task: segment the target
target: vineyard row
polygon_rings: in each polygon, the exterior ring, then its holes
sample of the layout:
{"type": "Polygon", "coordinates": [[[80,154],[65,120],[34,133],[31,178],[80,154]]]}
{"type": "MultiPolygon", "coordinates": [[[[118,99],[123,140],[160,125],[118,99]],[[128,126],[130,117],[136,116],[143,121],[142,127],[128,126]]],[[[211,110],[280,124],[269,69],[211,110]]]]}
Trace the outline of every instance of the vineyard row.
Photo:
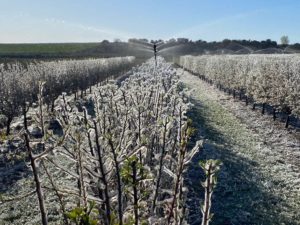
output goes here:
{"type": "Polygon", "coordinates": [[[10,125],[14,117],[23,114],[26,120],[26,113],[31,105],[37,101],[40,82],[43,82],[43,91],[44,103],[53,110],[55,99],[64,92],[69,94],[73,93],[76,99],[78,91],[80,91],[82,95],[85,90],[113,75],[117,75],[131,68],[135,61],[135,57],[115,57],[117,58],[97,59],[75,60],[65,60],[45,62],[33,62],[26,65],[23,65],[19,63],[5,65],[0,63],[0,115],[4,115],[6,118],[6,133],[10,134],[10,125]]]}
{"type": "Polygon", "coordinates": [[[300,55],[217,55],[213,56],[209,55],[195,56],[186,55],[179,58],[179,65],[198,75],[209,82],[216,84],[221,89],[231,91],[234,95],[238,93],[246,97],[246,103],[250,99],[259,104],[263,104],[263,112],[266,105],[272,106],[274,110],[274,116],[276,111],[281,111],[289,115],[300,116],[300,55]]]}
{"type": "MultiPolygon", "coordinates": [[[[130,76],[118,86],[113,81],[95,88],[81,101],[76,102],[64,95],[60,96],[55,102],[54,112],[48,114],[43,105],[42,84],[38,96],[40,107],[35,120],[36,125],[42,128],[44,133],[41,139],[31,137],[25,130],[24,138],[31,163],[36,191],[28,193],[35,193],[39,202],[39,209],[43,225],[54,219],[50,213],[57,205],[51,204],[51,199],[55,198],[60,207],[58,220],[68,224],[73,224],[77,221],[87,221],[83,224],[104,224],[108,225],[137,224],[183,224],[187,215],[186,207],[187,189],[184,179],[184,175],[192,158],[201,149],[202,141],[198,141],[192,150],[187,149],[194,130],[186,115],[190,107],[189,101],[180,83],[175,69],[159,57],[157,64],[153,59],[139,67],[132,70],[130,76]],[[62,136],[55,135],[47,125],[53,118],[59,123],[62,130],[62,136]],[[90,103],[88,107],[84,104],[84,100],[90,103]]],[[[200,164],[205,171],[207,178],[203,185],[205,192],[205,202],[202,209],[203,215],[203,224],[207,224],[211,217],[210,213],[211,197],[215,182],[215,177],[220,165],[219,161],[209,160],[200,164]]]]}

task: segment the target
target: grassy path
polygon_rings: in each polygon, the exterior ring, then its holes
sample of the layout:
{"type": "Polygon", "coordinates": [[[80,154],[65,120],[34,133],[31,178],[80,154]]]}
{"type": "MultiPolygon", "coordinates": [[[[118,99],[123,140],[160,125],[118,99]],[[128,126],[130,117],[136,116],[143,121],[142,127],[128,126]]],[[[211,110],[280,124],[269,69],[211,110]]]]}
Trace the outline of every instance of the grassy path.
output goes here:
{"type": "Polygon", "coordinates": [[[178,72],[181,76],[181,80],[190,91],[194,107],[189,113],[194,122],[194,126],[198,129],[197,138],[202,137],[205,141],[203,150],[195,158],[195,162],[188,171],[189,193],[190,198],[188,205],[190,216],[189,224],[199,224],[200,214],[199,201],[202,197],[203,191],[199,181],[204,179],[197,162],[202,159],[221,159],[223,163],[213,201],[213,210],[214,216],[212,224],[230,224],[243,225],[258,224],[263,225],[280,224],[292,225],[300,224],[300,142],[293,133],[280,128],[268,118],[260,118],[259,113],[250,111],[239,102],[233,103],[233,100],[223,93],[192,75],[179,69],[178,72]],[[194,194],[198,198],[191,198],[194,194]]]}

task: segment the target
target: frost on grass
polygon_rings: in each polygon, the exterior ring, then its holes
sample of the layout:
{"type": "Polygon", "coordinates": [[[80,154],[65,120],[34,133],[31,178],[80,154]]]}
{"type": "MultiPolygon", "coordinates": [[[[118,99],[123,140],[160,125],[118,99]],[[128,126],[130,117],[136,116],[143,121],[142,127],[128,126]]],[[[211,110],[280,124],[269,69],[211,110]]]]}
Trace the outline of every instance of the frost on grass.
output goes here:
{"type": "MultiPolygon", "coordinates": [[[[191,90],[194,107],[189,114],[200,131],[199,136],[205,138],[203,154],[199,155],[199,159],[203,158],[221,158],[223,164],[213,202],[215,215],[212,224],[300,224],[300,185],[299,181],[300,175],[300,160],[299,156],[300,144],[295,135],[295,131],[288,131],[272,121],[271,116],[262,116],[259,112],[253,111],[242,103],[233,100],[232,98],[187,72],[179,71],[182,82],[191,90]]],[[[201,180],[201,176],[194,176],[197,168],[191,167],[189,175],[191,192],[196,193],[200,191],[195,184],[201,180]]],[[[188,208],[192,208],[190,218],[196,218],[197,210],[193,210],[198,204],[194,202],[189,202],[188,208]]]]}

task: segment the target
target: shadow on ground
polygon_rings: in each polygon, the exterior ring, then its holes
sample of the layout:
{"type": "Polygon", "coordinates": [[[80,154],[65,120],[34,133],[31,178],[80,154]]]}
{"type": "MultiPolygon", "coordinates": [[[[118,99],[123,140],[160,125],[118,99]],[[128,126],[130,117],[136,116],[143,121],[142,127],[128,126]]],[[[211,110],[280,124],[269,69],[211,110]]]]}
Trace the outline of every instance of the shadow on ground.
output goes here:
{"type": "MultiPolygon", "coordinates": [[[[4,194],[5,195],[8,193],[5,193],[11,191],[12,187],[21,179],[22,179],[31,175],[31,172],[29,168],[26,164],[24,159],[7,159],[3,156],[5,155],[0,155],[0,193],[4,194]]],[[[8,196],[11,197],[13,196],[8,196]]]]}
{"type": "Polygon", "coordinates": [[[205,115],[206,108],[198,102],[193,101],[194,107],[188,112],[188,116],[193,119],[193,125],[198,131],[191,141],[194,142],[198,139],[204,139],[204,145],[202,150],[194,157],[193,162],[189,168],[186,175],[186,180],[189,189],[188,196],[187,207],[189,212],[188,219],[189,224],[201,224],[201,219],[200,202],[203,202],[204,191],[199,182],[205,180],[204,175],[198,163],[200,160],[211,159],[220,159],[223,163],[221,170],[218,176],[218,183],[213,196],[212,205],[212,212],[214,214],[211,225],[229,225],[233,224],[240,225],[248,225],[293,224],[297,224],[297,221],[279,214],[281,209],[276,205],[284,200],[266,191],[262,185],[263,178],[260,174],[259,168],[256,162],[250,160],[245,158],[233,151],[229,141],[219,132],[212,127],[205,115]]]}

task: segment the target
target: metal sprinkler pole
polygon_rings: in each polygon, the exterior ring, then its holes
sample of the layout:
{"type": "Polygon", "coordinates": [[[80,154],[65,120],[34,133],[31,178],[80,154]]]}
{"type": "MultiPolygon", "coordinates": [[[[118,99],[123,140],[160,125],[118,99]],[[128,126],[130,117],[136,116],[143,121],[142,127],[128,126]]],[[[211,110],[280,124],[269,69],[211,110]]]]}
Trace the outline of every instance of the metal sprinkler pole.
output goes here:
{"type": "Polygon", "coordinates": [[[153,46],[155,60],[155,64],[157,67],[157,46],[155,42],[153,46]]]}

